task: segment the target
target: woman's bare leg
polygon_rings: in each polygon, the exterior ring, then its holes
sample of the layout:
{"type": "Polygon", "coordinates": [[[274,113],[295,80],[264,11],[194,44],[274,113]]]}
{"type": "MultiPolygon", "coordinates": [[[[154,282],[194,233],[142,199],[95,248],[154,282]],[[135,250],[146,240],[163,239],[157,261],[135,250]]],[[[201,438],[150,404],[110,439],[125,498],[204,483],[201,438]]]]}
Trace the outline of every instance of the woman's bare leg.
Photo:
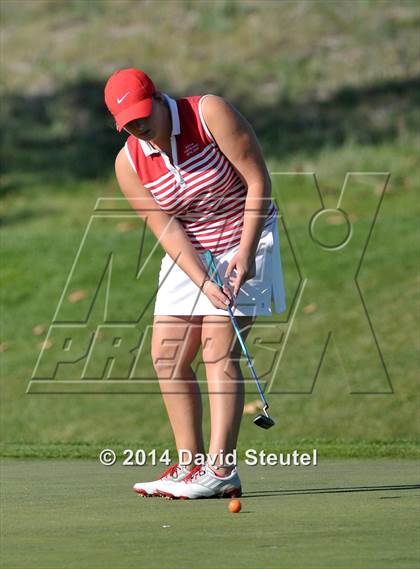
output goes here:
{"type": "Polygon", "coordinates": [[[175,439],[177,449],[189,449],[193,455],[197,453],[204,453],[204,447],[202,429],[202,406],[200,390],[193,371],[191,365],[201,344],[201,326],[203,317],[163,316],[155,316],[154,320],[152,342],[152,354],[153,364],[157,374],[164,402],[175,439]]]}
{"type": "MultiPolygon", "coordinates": [[[[244,388],[243,377],[239,362],[241,349],[229,317],[219,316],[204,316],[202,326],[203,359],[205,363],[210,403],[211,429],[210,454],[218,455],[223,451],[225,455],[233,451],[236,447],[244,404],[244,388]]],[[[237,317],[242,336],[245,340],[255,319],[251,317],[237,317]]],[[[221,474],[227,473],[230,469],[220,469],[221,474]]]]}

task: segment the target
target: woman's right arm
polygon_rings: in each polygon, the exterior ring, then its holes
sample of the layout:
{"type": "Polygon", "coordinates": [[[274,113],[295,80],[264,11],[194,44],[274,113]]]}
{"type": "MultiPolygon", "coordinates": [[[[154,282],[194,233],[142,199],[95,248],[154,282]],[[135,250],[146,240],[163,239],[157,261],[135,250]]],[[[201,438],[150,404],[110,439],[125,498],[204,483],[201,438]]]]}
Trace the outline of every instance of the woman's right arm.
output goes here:
{"type": "Polygon", "coordinates": [[[115,169],[118,182],[122,192],[138,215],[142,218],[161,244],[164,249],[177,264],[206,295],[216,308],[225,309],[230,300],[229,291],[225,289],[226,295],[219,286],[209,281],[203,284],[207,276],[206,270],[198,254],[186,234],[181,223],[174,217],[169,215],[159,207],[149,192],[142,184],[138,176],[134,171],[123,148],[116,157],[115,169]]]}

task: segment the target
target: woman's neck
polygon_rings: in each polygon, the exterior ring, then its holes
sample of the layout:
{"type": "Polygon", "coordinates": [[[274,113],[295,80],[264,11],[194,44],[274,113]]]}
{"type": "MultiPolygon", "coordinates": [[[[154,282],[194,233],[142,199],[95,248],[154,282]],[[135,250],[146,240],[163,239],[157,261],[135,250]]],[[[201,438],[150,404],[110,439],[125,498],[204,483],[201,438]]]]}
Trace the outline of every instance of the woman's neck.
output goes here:
{"type": "Polygon", "coordinates": [[[170,140],[172,131],[172,120],[170,110],[166,100],[164,100],[161,108],[162,112],[162,123],[163,127],[162,130],[163,132],[155,138],[150,141],[155,147],[164,152],[169,153],[171,148],[170,140]]]}

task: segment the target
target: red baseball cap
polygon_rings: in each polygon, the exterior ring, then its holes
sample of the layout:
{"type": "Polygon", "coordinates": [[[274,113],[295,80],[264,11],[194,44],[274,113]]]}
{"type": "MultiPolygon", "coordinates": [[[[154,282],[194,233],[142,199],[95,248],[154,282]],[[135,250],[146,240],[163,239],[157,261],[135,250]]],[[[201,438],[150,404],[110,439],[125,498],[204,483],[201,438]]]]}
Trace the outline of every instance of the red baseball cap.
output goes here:
{"type": "Polygon", "coordinates": [[[104,90],[105,102],[109,110],[114,117],[117,125],[117,130],[121,131],[125,124],[133,120],[146,117],[150,115],[152,111],[152,95],[157,91],[151,79],[141,70],[133,68],[127,68],[115,72],[111,75],[106,84],[104,90]]]}

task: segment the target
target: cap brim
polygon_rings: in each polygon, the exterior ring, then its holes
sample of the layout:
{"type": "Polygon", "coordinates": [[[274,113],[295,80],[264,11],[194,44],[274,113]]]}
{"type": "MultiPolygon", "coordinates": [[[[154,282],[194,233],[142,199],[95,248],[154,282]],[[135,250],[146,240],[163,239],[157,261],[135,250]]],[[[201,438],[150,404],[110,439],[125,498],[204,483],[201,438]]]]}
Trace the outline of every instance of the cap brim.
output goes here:
{"type": "Polygon", "coordinates": [[[152,110],[152,96],[139,102],[126,109],[117,115],[115,117],[118,132],[122,130],[126,124],[133,120],[147,117],[151,114],[152,110]]]}

